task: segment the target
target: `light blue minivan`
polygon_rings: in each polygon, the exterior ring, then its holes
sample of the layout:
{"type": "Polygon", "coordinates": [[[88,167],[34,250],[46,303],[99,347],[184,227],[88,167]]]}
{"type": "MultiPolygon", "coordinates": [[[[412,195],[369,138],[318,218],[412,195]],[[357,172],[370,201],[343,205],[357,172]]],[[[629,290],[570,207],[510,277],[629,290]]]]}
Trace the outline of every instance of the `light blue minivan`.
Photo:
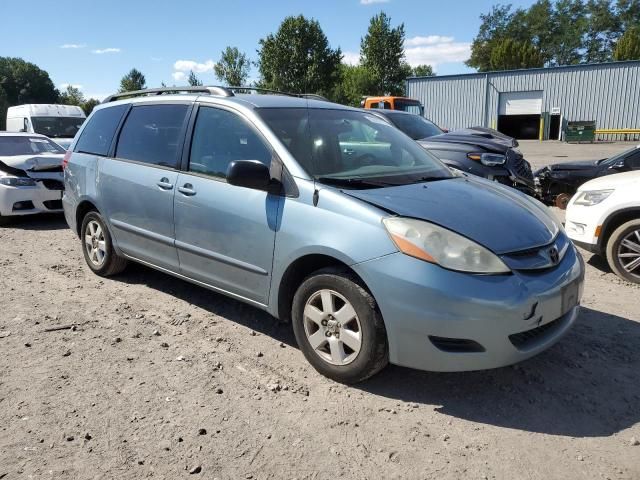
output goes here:
{"type": "Polygon", "coordinates": [[[347,384],[367,379],[389,363],[432,371],[458,371],[494,368],[521,361],[545,350],[562,337],[576,320],[584,281],[584,263],[561,226],[542,204],[512,189],[480,178],[454,173],[396,128],[370,113],[315,99],[217,87],[149,89],[110,97],[92,113],[79,132],[65,160],[64,214],[71,229],[79,235],[87,264],[97,275],[114,275],[131,260],[251,304],[291,323],[302,354],[321,374],[347,384]]]}

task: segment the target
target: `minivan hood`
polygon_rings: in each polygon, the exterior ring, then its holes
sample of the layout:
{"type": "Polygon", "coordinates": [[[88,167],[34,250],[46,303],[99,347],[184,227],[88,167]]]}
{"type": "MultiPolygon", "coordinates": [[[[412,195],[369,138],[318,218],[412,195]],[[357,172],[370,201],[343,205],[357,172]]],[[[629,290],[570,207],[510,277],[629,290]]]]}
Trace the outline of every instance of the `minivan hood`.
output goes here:
{"type": "Polygon", "coordinates": [[[29,155],[7,156],[0,156],[0,162],[13,168],[28,171],[34,171],[45,170],[61,166],[63,162],[64,154],[43,154],[41,155],[29,155]]]}
{"type": "Polygon", "coordinates": [[[558,226],[543,205],[512,189],[484,179],[472,176],[463,178],[458,178],[385,188],[364,190],[345,190],[344,193],[399,215],[426,220],[451,230],[477,242],[498,254],[513,252],[539,247],[551,243],[558,232],[558,226]]]}

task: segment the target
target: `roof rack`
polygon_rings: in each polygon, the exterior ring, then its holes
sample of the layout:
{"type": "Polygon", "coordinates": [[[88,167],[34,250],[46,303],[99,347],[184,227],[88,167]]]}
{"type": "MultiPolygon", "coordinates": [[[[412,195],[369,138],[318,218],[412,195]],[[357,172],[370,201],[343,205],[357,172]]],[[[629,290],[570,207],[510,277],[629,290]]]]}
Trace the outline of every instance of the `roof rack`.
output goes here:
{"type": "Polygon", "coordinates": [[[230,88],[218,86],[186,86],[184,87],[169,87],[153,88],[119,93],[108,96],[102,103],[106,103],[125,98],[129,98],[139,96],[158,95],[172,93],[180,93],[184,92],[189,93],[202,93],[227,97],[234,96],[233,92],[230,88]]]}
{"type": "Polygon", "coordinates": [[[141,90],[123,92],[111,95],[104,99],[102,103],[106,103],[122,99],[140,96],[147,96],[176,93],[200,93],[228,97],[235,96],[234,92],[252,92],[274,94],[325,101],[330,101],[319,95],[311,93],[307,93],[299,94],[252,86],[230,86],[226,87],[220,86],[186,86],[184,87],[170,87],[152,88],[141,90]]]}

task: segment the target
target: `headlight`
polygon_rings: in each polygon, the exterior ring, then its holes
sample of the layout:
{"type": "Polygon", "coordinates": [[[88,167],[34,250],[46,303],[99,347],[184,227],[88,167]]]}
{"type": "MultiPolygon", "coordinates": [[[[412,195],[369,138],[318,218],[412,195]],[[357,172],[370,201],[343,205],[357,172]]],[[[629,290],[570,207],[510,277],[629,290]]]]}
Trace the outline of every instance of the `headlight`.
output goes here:
{"type": "Polygon", "coordinates": [[[506,161],[506,157],[505,155],[489,153],[470,153],[466,155],[470,159],[476,161],[480,161],[483,165],[488,166],[492,166],[503,165],[506,161]]]}
{"type": "Polygon", "coordinates": [[[35,181],[30,178],[24,177],[17,177],[7,176],[5,177],[0,177],[0,184],[3,185],[15,187],[31,187],[36,185],[35,181]]]}
{"type": "Polygon", "coordinates": [[[428,262],[434,263],[448,269],[464,272],[490,274],[509,273],[510,269],[492,252],[480,245],[454,232],[427,222],[408,218],[390,217],[382,221],[397,247],[403,253],[428,262]]]}
{"type": "Polygon", "coordinates": [[[603,201],[613,193],[613,188],[608,190],[597,190],[580,192],[574,202],[575,205],[592,206],[600,203],[603,201]]]}

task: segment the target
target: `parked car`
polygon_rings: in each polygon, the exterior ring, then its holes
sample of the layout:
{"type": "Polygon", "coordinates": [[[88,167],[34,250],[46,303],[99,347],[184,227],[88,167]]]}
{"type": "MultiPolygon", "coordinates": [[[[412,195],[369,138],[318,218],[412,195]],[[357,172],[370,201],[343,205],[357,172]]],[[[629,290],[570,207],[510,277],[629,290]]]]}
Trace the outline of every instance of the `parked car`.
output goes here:
{"type": "Polygon", "coordinates": [[[53,141],[42,135],[35,134],[0,132],[0,224],[6,224],[13,217],[48,212],[59,212],[63,209],[61,202],[63,187],[62,163],[65,151],[53,141]]]}
{"type": "Polygon", "coordinates": [[[84,111],[78,106],[55,104],[26,104],[9,107],[7,111],[6,124],[7,131],[17,132],[34,133],[45,135],[53,140],[65,149],[70,145],[73,138],[86,118],[84,111]]]}
{"type": "Polygon", "coordinates": [[[601,177],[582,184],[569,203],[566,212],[566,230],[569,237],[579,246],[606,259],[610,267],[619,277],[640,284],[640,170],[601,177]]]}
{"type": "Polygon", "coordinates": [[[458,175],[401,132],[371,113],[322,101],[277,95],[241,95],[220,87],[151,90],[111,97],[95,109],[75,139],[65,173],[64,211],[70,228],[79,236],[87,265],[98,275],[112,275],[122,270],[130,259],[261,308],[283,320],[292,321],[297,343],[308,361],[321,373],[340,382],[358,382],[377,372],[388,363],[437,371],[477,370],[511,364],[540,353],[561,338],[577,318],[585,266],[561,226],[540,203],[502,185],[478,177],[458,175]]]}
{"type": "Polygon", "coordinates": [[[365,109],[387,109],[412,113],[420,116],[424,116],[424,107],[419,100],[406,97],[394,96],[369,96],[362,99],[360,106],[365,109]]]}
{"type": "Polygon", "coordinates": [[[592,179],[602,176],[640,169],[640,145],[639,145],[607,159],[559,163],[542,168],[535,172],[536,188],[541,199],[544,203],[565,209],[570,199],[574,194],[579,186],[592,179]]]}
{"type": "Polygon", "coordinates": [[[521,152],[516,148],[517,142],[510,137],[477,127],[446,133],[427,119],[409,113],[386,110],[374,110],[373,113],[385,119],[415,140],[451,168],[482,177],[510,186],[530,195],[534,195],[534,180],[530,164],[524,158],[521,152]]]}

